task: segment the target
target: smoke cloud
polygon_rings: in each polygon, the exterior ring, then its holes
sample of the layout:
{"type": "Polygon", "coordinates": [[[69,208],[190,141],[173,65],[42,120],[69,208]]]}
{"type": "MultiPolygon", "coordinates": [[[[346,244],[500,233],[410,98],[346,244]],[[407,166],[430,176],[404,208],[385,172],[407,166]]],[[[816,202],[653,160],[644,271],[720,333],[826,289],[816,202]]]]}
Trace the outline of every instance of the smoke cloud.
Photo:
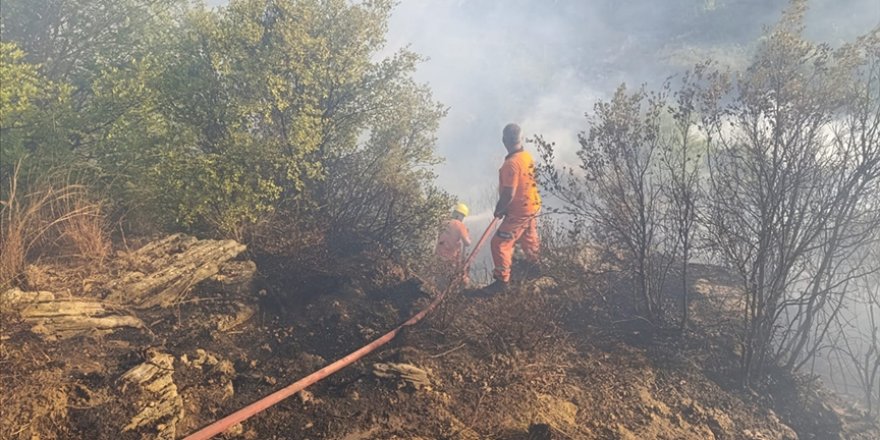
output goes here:
{"type": "MultiPolygon", "coordinates": [[[[520,122],[528,135],[539,133],[559,144],[563,159],[573,157],[577,132],[584,128],[583,116],[599,98],[608,98],[621,81],[635,87],[645,82],[654,85],[710,56],[723,65],[742,66],[764,29],[776,23],[789,2],[785,0],[636,0],[624,2],[609,0],[471,0],[410,0],[399,3],[391,20],[386,51],[390,53],[405,46],[429,59],[418,68],[417,79],[430,85],[437,99],[449,107],[449,114],[440,126],[438,150],[447,160],[437,169],[441,186],[477,208],[471,211],[487,218],[486,188],[496,186],[496,174],[505,153],[500,141],[502,125],[512,121],[520,122]]],[[[837,45],[880,25],[880,5],[874,0],[813,0],[806,18],[807,37],[837,45]]]]}

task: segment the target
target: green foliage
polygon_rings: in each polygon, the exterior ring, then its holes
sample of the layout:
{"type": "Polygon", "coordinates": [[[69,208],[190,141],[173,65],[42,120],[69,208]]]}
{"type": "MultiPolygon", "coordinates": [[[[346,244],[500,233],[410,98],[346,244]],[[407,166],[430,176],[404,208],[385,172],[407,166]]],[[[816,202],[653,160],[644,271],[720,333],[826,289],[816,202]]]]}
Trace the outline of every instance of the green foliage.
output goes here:
{"type": "Polygon", "coordinates": [[[0,134],[2,138],[0,145],[0,170],[3,176],[10,176],[16,164],[27,156],[31,158],[27,166],[19,172],[24,179],[34,167],[47,166],[69,158],[69,151],[62,147],[74,117],[69,108],[70,88],[47,80],[39,71],[39,66],[27,62],[23,51],[13,43],[2,42],[0,46],[0,134]]]}
{"type": "Polygon", "coordinates": [[[201,233],[226,235],[241,239],[245,237],[244,225],[257,224],[261,215],[271,212],[280,197],[281,187],[274,181],[265,177],[277,174],[271,169],[266,169],[276,164],[259,144],[243,140],[233,148],[223,149],[218,153],[202,153],[184,149],[165,150],[157,154],[157,162],[146,170],[144,180],[147,191],[143,191],[141,199],[145,205],[162,207],[155,218],[167,227],[182,226],[201,233]]]}
{"type": "Polygon", "coordinates": [[[56,163],[86,168],[99,178],[118,210],[132,219],[151,222],[165,229],[184,229],[205,234],[249,238],[257,225],[270,219],[323,230],[340,241],[380,247],[397,255],[413,255],[431,239],[433,225],[448,207],[449,199],[433,187],[434,133],[445,112],[411,76],[420,57],[405,50],[380,59],[392,1],[351,2],[344,0],[233,0],[225,7],[212,10],[172,0],[26,2],[13,0],[4,4],[1,23],[4,36],[24,50],[4,45],[4,82],[3,99],[16,104],[3,112],[4,150],[8,134],[6,127],[38,109],[43,113],[53,106],[31,104],[49,90],[64,90],[73,118],[61,125],[65,136],[45,140],[23,131],[18,145],[40,145],[70,154],[56,163]]]}
{"type": "Polygon", "coordinates": [[[433,145],[435,132],[440,118],[445,114],[445,110],[435,104],[424,105],[431,102],[429,92],[407,81],[397,85],[388,95],[389,104],[377,114],[370,127],[370,137],[363,147],[330,160],[330,168],[337,171],[327,175],[322,184],[326,201],[321,210],[323,218],[329,219],[333,234],[344,234],[346,229],[361,231],[374,241],[382,243],[393,253],[402,252],[414,256],[425,249],[412,245],[432,242],[436,235],[437,219],[446,215],[454,200],[427,184],[434,176],[430,167],[439,161],[428,146],[433,145]]]}
{"type": "Polygon", "coordinates": [[[0,15],[0,27],[5,41],[14,41],[25,51],[28,62],[41,64],[44,74],[52,80],[71,84],[76,90],[78,105],[87,105],[90,85],[106,68],[122,66],[149,53],[157,51],[168,37],[168,22],[175,8],[184,3],[179,0],[4,0],[0,15]]]}
{"type": "Polygon", "coordinates": [[[41,93],[40,79],[36,66],[21,62],[25,53],[11,43],[0,43],[0,77],[2,81],[0,91],[0,126],[7,127],[13,125],[7,121],[10,115],[20,114],[25,112],[33,106],[32,100],[41,93]]]}

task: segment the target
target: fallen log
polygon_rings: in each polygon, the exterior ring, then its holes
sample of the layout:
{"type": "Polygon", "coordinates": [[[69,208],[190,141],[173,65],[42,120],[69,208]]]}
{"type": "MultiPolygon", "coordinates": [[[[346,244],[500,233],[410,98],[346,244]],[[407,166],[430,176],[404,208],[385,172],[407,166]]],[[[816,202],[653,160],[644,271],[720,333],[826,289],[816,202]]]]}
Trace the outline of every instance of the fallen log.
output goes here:
{"type": "Polygon", "coordinates": [[[124,327],[142,328],[145,324],[137,317],[117,311],[99,300],[67,298],[58,299],[52,292],[43,291],[33,292],[11,289],[0,294],[0,303],[4,310],[11,310],[17,312],[21,319],[32,326],[31,330],[47,339],[63,339],[86,334],[106,334],[124,327]]]}
{"type": "MultiPolygon", "coordinates": [[[[13,289],[3,292],[0,301],[4,309],[15,313],[32,326],[32,330],[47,339],[64,339],[78,335],[105,334],[124,327],[143,328],[145,323],[133,315],[135,311],[155,307],[169,307],[179,303],[195,285],[210,279],[207,287],[240,294],[249,290],[257,267],[251,261],[231,261],[247,248],[234,240],[201,240],[181,234],[175,234],[147,244],[136,251],[123,255],[110,265],[110,273],[90,281],[84,297],[59,298],[51,291],[25,291],[13,289]]],[[[238,302],[239,306],[236,315],[224,319],[217,327],[222,331],[228,331],[248,320],[254,313],[253,308],[238,302]]]]}
{"type": "Polygon", "coordinates": [[[236,257],[247,247],[233,240],[201,240],[181,234],[176,234],[148,244],[125,257],[128,272],[104,284],[103,288],[110,292],[105,299],[115,303],[129,305],[135,308],[168,307],[179,303],[193,286],[218,274],[225,263],[236,257]]]}
{"type": "Polygon", "coordinates": [[[155,438],[162,440],[172,440],[177,437],[176,432],[177,424],[184,416],[183,401],[173,380],[174,365],[174,359],[172,355],[151,349],[146,352],[147,360],[124,373],[120,379],[123,384],[120,391],[124,394],[132,388],[138,411],[122,429],[122,432],[144,429],[154,430],[159,433],[155,438]]]}

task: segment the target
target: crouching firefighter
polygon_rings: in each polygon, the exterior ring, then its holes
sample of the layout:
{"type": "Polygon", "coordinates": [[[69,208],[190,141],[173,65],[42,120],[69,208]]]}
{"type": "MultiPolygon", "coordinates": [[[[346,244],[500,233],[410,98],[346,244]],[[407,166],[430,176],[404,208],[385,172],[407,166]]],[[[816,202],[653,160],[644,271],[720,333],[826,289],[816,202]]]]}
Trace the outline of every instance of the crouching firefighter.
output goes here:
{"type": "Polygon", "coordinates": [[[493,294],[506,290],[510,280],[513,257],[515,246],[519,244],[524,254],[529,275],[533,276],[537,275],[540,243],[537,228],[537,219],[541,206],[541,201],[536,183],[534,159],[530,153],[524,150],[522,142],[522,131],[519,125],[512,123],[505,126],[502,133],[502,142],[508,153],[499,171],[499,199],[495,207],[494,216],[503,220],[491,242],[491,251],[494,265],[493,276],[495,281],[483,289],[486,294],[493,294]]]}
{"type": "MultiPolygon", "coordinates": [[[[450,219],[445,222],[438,237],[436,248],[437,266],[436,271],[437,275],[436,284],[442,290],[454,281],[454,277],[463,269],[465,250],[471,243],[468,230],[463,221],[470,211],[464,203],[458,203],[453,210],[450,219]]],[[[463,283],[467,284],[467,274],[463,275],[463,283]]]]}

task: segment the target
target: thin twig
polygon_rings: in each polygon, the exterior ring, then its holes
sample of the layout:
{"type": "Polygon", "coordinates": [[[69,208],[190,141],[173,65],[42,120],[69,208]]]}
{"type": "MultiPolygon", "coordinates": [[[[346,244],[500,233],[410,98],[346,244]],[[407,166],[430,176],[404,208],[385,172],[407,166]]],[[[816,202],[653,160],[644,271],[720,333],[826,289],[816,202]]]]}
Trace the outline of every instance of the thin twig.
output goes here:
{"type": "Polygon", "coordinates": [[[462,348],[466,345],[466,342],[464,342],[459,345],[455,347],[438,354],[432,355],[428,357],[434,359],[442,357],[449,354],[462,348]]]}

